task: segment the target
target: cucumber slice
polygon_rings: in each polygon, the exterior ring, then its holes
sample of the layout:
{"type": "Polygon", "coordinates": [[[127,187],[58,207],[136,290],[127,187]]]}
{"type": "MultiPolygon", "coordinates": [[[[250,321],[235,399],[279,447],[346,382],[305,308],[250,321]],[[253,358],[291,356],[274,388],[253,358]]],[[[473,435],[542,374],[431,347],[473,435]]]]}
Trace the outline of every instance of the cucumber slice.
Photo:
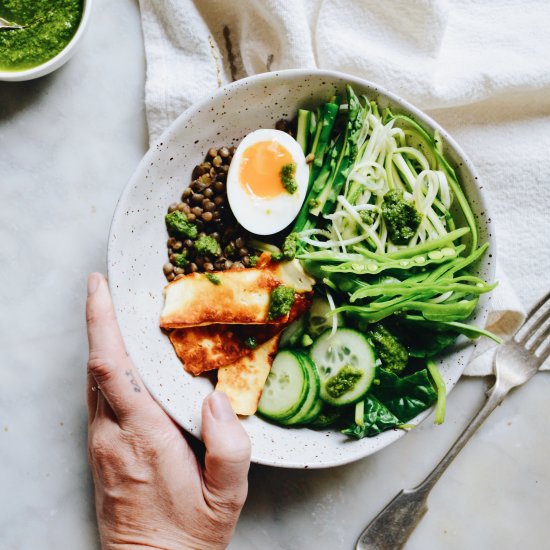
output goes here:
{"type": "Polygon", "coordinates": [[[298,352],[293,353],[301,360],[308,379],[308,392],[306,398],[298,411],[290,418],[282,422],[284,425],[292,425],[304,423],[315,418],[320,410],[319,404],[323,404],[319,398],[320,392],[320,379],[315,365],[311,359],[305,354],[298,352]]]}
{"type": "MultiPolygon", "coordinates": [[[[309,311],[307,333],[314,339],[315,339],[328,329],[332,329],[333,316],[329,314],[331,312],[331,308],[326,297],[316,295],[312,301],[312,305],[309,311]]],[[[341,326],[343,322],[341,314],[337,314],[337,325],[341,326]]]]}
{"type": "Polygon", "coordinates": [[[304,417],[299,424],[305,425],[309,425],[311,422],[315,422],[321,413],[323,409],[324,405],[323,401],[319,397],[315,402],[309,414],[304,417]]]}
{"type": "Polygon", "coordinates": [[[310,355],[318,369],[321,382],[320,396],[323,401],[334,406],[342,406],[352,404],[360,400],[368,391],[375,376],[376,355],[367,337],[356,330],[340,327],[332,337],[331,331],[327,330],[315,341],[310,351],[310,355]]]}
{"type": "Polygon", "coordinates": [[[299,346],[302,336],[305,330],[305,314],[300,317],[293,322],[282,332],[281,339],[279,344],[280,348],[291,348],[299,346]]]}
{"type": "Polygon", "coordinates": [[[258,412],[268,418],[280,422],[290,418],[300,410],[308,394],[309,377],[298,354],[291,351],[286,350],[278,353],[274,360],[258,405],[258,412]]]}

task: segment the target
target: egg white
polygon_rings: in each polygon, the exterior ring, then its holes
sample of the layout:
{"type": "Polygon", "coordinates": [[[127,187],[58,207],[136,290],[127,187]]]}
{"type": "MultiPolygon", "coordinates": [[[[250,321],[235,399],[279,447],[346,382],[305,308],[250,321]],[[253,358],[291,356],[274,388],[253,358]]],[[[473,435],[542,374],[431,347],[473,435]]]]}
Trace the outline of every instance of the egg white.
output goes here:
{"type": "Polygon", "coordinates": [[[307,194],[309,171],[302,149],[296,140],[286,133],[278,130],[270,129],[259,129],[248,134],[237,147],[231,163],[227,178],[227,194],[230,207],[238,222],[247,230],[257,235],[268,235],[276,233],[287,227],[297,216],[307,194]],[[296,166],[295,180],[298,188],[294,194],[284,193],[272,198],[261,198],[253,195],[241,185],[239,177],[243,153],[254,143],[274,140],[288,150],[296,166]]]}

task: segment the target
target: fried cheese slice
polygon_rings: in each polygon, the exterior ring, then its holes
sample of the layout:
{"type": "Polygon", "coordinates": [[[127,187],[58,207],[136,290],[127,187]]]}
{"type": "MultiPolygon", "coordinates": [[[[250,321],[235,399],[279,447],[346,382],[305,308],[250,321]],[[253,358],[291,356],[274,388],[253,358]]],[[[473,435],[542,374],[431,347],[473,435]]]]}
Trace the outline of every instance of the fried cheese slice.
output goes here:
{"type": "Polygon", "coordinates": [[[215,324],[217,325],[200,326],[174,330],[168,335],[178,357],[182,360],[185,370],[196,376],[206,371],[216,369],[231,364],[252,351],[247,339],[253,339],[256,344],[261,345],[284,329],[287,324],[257,325],[233,325],[215,324]]]}
{"type": "Polygon", "coordinates": [[[271,291],[281,284],[270,270],[252,268],[243,270],[231,270],[215,273],[220,284],[214,284],[203,274],[195,273],[189,274],[165,286],[165,304],[161,316],[160,327],[165,328],[179,328],[217,323],[232,324],[263,324],[268,322],[267,318],[271,291]]]}
{"type": "Polygon", "coordinates": [[[304,272],[297,261],[277,264],[270,264],[260,269],[254,268],[216,272],[215,284],[207,274],[192,273],[168,284],[165,288],[165,303],[161,315],[160,326],[165,329],[180,328],[213,324],[274,324],[287,322],[289,315],[273,320],[267,319],[271,293],[273,289],[282,284],[290,285],[297,292],[306,292],[312,290],[312,280],[304,272]]]}
{"type": "Polygon", "coordinates": [[[217,324],[172,330],[168,335],[178,357],[182,360],[185,370],[194,375],[198,375],[206,371],[229,365],[251,353],[251,343],[261,345],[283,331],[289,323],[301,316],[311,306],[312,293],[297,294],[286,323],[254,325],[243,325],[217,324]]]}
{"type": "Polygon", "coordinates": [[[231,365],[218,369],[218,382],[215,389],[226,393],[236,414],[248,416],[255,414],[267,378],[275,355],[277,351],[280,338],[280,334],[275,336],[254,350],[231,365]]]}

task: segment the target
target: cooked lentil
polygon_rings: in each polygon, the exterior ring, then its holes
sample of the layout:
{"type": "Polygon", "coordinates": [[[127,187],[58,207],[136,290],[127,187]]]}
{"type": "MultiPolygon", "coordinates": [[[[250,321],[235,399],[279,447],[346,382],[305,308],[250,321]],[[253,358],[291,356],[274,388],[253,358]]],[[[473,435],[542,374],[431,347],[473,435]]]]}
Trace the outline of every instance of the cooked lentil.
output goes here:
{"type": "Polygon", "coordinates": [[[163,267],[163,271],[168,281],[176,280],[189,273],[221,271],[231,269],[241,269],[254,266],[260,253],[247,245],[248,234],[238,223],[227,205],[226,180],[230,164],[236,148],[224,146],[218,149],[210,148],[204,161],[196,166],[192,172],[192,182],[182,193],[180,202],[171,203],[167,213],[178,211],[185,215],[187,222],[193,223],[197,229],[197,238],[210,236],[220,244],[217,254],[209,254],[199,253],[195,247],[195,238],[180,239],[182,235],[170,234],[167,241],[168,261],[163,267]],[[186,265],[177,261],[183,253],[187,261],[186,265]]]}

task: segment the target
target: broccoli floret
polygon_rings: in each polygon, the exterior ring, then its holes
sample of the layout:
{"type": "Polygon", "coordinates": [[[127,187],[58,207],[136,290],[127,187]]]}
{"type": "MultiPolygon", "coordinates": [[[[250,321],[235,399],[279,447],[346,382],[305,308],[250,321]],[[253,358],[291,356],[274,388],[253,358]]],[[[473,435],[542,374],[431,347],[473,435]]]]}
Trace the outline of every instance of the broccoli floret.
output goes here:
{"type": "Polygon", "coordinates": [[[409,354],[406,348],[397,337],[390,332],[381,324],[376,324],[371,330],[369,334],[377,352],[379,358],[382,362],[383,368],[396,374],[399,374],[407,366],[409,354]]]}
{"type": "Polygon", "coordinates": [[[393,243],[398,244],[406,244],[414,235],[420,224],[422,217],[415,207],[404,199],[402,191],[396,190],[391,190],[384,196],[384,200],[381,207],[381,211],[388,230],[389,236],[393,243]]]}
{"type": "Polygon", "coordinates": [[[285,165],[281,169],[280,175],[282,184],[289,194],[292,194],[296,192],[298,188],[295,178],[296,172],[296,163],[290,163],[285,165]]]}
{"type": "Polygon", "coordinates": [[[216,256],[220,254],[220,247],[218,242],[212,237],[207,235],[203,235],[196,240],[194,244],[194,247],[198,254],[205,255],[216,256]]]}
{"type": "Polygon", "coordinates": [[[268,320],[273,320],[288,314],[295,300],[295,294],[293,289],[284,285],[280,285],[271,292],[268,316],[268,320]]]}
{"type": "Polygon", "coordinates": [[[188,221],[186,216],[183,212],[176,210],[165,216],[165,220],[169,232],[184,236],[192,239],[196,238],[198,231],[196,225],[188,221]]]}
{"type": "Polygon", "coordinates": [[[188,261],[186,257],[187,255],[187,251],[183,251],[183,252],[178,254],[174,254],[174,257],[172,263],[177,267],[183,268],[184,267],[188,264],[188,261]]]}
{"type": "Polygon", "coordinates": [[[250,267],[254,267],[256,266],[259,259],[259,256],[255,255],[251,255],[253,256],[249,256],[249,263],[250,267]]]}

